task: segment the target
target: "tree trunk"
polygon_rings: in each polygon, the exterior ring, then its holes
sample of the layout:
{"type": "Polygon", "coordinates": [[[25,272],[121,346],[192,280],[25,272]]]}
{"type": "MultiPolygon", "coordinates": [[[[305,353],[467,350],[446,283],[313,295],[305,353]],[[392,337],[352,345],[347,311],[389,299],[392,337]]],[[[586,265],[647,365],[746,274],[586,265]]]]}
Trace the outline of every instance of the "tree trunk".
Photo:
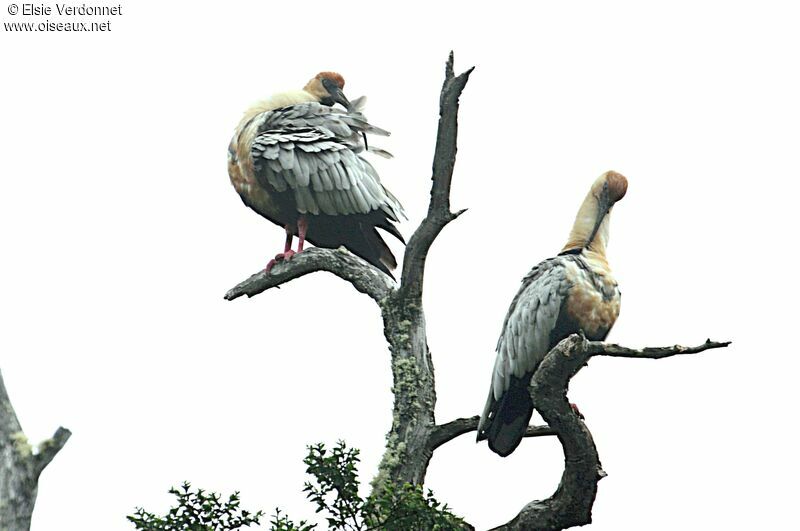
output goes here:
{"type": "Polygon", "coordinates": [[[0,372],[0,531],[29,531],[38,489],[38,481],[40,474],[65,444],[71,434],[67,429],[59,428],[51,439],[42,442],[36,450],[31,446],[22,430],[9,398],[0,372]]]}

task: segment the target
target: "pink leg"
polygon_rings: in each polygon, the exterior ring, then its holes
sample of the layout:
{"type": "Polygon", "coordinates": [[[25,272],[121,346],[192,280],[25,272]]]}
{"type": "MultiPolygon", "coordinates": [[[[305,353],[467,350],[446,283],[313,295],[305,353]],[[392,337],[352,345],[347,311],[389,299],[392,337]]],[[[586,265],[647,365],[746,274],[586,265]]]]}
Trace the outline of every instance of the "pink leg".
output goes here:
{"type": "Polygon", "coordinates": [[[297,225],[299,242],[298,247],[298,253],[302,252],[304,248],[305,239],[308,226],[307,220],[303,214],[298,219],[297,225]]]}
{"type": "Polygon", "coordinates": [[[293,238],[293,235],[291,229],[289,225],[286,225],[285,228],[286,236],[284,252],[287,252],[291,250],[291,246],[293,238]]]}
{"type": "Polygon", "coordinates": [[[295,252],[291,248],[293,236],[290,224],[285,226],[286,236],[284,252],[275,256],[275,261],[287,260],[291,259],[295,252]]]}
{"type": "Polygon", "coordinates": [[[265,272],[269,273],[272,268],[277,263],[281,261],[288,260],[297,253],[291,250],[291,246],[293,238],[292,230],[290,225],[285,225],[286,238],[285,243],[284,252],[276,255],[274,259],[270,260],[265,269],[265,272]]]}

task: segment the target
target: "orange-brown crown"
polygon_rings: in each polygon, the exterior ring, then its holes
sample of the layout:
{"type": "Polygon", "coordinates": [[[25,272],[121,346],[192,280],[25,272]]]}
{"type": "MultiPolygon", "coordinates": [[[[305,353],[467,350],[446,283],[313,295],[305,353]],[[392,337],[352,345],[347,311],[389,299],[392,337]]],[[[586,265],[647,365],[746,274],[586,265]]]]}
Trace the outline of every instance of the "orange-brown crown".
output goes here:
{"type": "Polygon", "coordinates": [[[322,71],[314,77],[319,80],[325,79],[329,79],[335,82],[340,89],[344,89],[345,82],[344,78],[339,74],[335,72],[327,71],[322,71]]]}
{"type": "Polygon", "coordinates": [[[610,171],[605,174],[607,184],[608,182],[609,197],[614,203],[622,199],[625,195],[627,191],[628,183],[627,179],[622,175],[614,171],[610,171]]]}

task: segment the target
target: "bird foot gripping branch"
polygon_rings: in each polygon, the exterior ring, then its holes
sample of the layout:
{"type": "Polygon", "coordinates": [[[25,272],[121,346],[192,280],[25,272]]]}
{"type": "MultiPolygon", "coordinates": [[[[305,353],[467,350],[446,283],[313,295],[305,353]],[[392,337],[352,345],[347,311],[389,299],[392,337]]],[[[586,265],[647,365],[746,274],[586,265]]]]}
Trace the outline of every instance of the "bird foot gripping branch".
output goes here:
{"type": "Polygon", "coordinates": [[[275,257],[268,262],[265,268],[265,273],[269,273],[276,264],[282,262],[289,261],[294,255],[299,253],[301,251],[296,252],[291,250],[289,250],[282,253],[275,255],[275,257]]]}
{"type": "Polygon", "coordinates": [[[570,402],[569,405],[572,410],[581,420],[585,420],[585,417],[580,410],[577,405],[577,404],[570,402]]]}

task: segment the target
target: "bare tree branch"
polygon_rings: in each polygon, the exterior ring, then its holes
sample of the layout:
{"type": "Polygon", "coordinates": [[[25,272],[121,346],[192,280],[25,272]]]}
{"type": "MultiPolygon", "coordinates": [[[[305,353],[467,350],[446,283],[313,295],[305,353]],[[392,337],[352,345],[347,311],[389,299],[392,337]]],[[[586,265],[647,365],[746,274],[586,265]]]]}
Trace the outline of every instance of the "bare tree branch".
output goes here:
{"type": "Polygon", "coordinates": [[[72,435],[71,431],[63,427],[59,427],[54,434],[52,438],[46,440],[39,443],[38,448],[38,452],[33,456],[35,468],[38,476],[61,450],[72,435]]]}
{"type": "Polygon", "coordinates": [[[401,291],[413,299],[420,299],[422,293],[425,262],[429,250],[434,240],[445,226],[465,211],[454,213],[450,212],[450,191],[457,150],[457,119],[460,96],[474,67],[457,76],[454,75],[453,65],[454,57],[451,51],[446,65],[445,78],[440,97],[440,117],[433,166],[431,198],[427,215],[410,239],[405,252],[401,282],[401,291]]]}
{"type": "Polygon", "coordinates": [[[34,451],[23,432],[7,392],[0,371],[0,531],[29,531],[32,515],[38,491],[38,481],[39,475],[66,443],[71,434],[68,430],[59,427],[53,438],[40,443],[38,452],[34,451]]]}
{"type": "Polygon", "coordinates": [[[385,332],[392,356],[393,390],[394,395],[393,422],[387,438],[387,447],[373,483],[373,490],[383,488],[385,482],[423,484],[433,450],[429,440],[435,428],[435,411],[436,397],[432,357],[428,347],[422,299],[422,290],[426,256],[433,242],[444,226],[463,212],[451,213],[449,196],[456,155],[458,101],[473,68],[455,77],[453,69],[453,55],[451,51],[446,65],[445,78],[440,97],[440,114],[434,158],[431,197],[427,215],[409,240],[404,257],[400,288],[388,297],[382,306],[385,332]]]}
{"type": "Polygon", "coordinates": [[[660,359],[677,355],[696,354],[711,349],[726,347],[732,342],[717,342],[707,339],[704,344],[694,347],[685,347],[678,345],[667,347],[648,347],[637,350],[614,344],[608,344],[601,342],[589,342],[586,349],[593,355],[601,355],[617,357],[653,359],[660,359]]]}
{"type": "MultiPolygon", "coordinates": [[[[708,339],[704,344],[694,347],[686,347],[678,345],[667,347],[648,347],[641,349],[633,349],[615,344],[609,344],[602,342],[585,342],[585,350],[590,356],[601,355],[618,357],[650,359],[660,359],[677,355],[696,354],[710,349],[726,347],[732,342],[715,342],[708,339]]],[[[480,415],[467,418],[460,418],[444,424],[437,425],[432,432],[429,441],[431,451],[463,434],[477,430],[480,415]]],[[[535,437],[553,435],[558,435],[550,426],[529,426],[524,437],[535,437]]]]}
{"type": "Polygon", "coordinates": [[[708,342],[696,347],[662,347],[637,350],[610,344],[589,341],[579,335],[572,335],[561,342],[549,352],[535,372],[529,389],[535,407],[542,417],[556,432],[564,450],[565,466],[561,481],[555,493],[549,499],[528,503],[516,517],[506,524],[497,527],[493,531],[521,531],[533,529],[544,531],[559,530],[591,523],[591,511],[597,491],[597,482],[607,475],[602,469],[599,457],[590,432],[582,420],[569,404],[566,395],[570,379],[595,355],[604,355],[658,359],[674,355],[698,353],[710,349],[725,347],[731,342],[708,342]]]}
{"type": "MultiPolygon", "coordinates": [[[[467,418],[459,418],[445,424],[437,425],[432,432],[429,441],[431,451],[448,442],[466,433],[476,431],[480,418],[478,415],[467,418]]],[[[548,426],[529,426],[524,437],[535,437],[556,435],[556,432],[548,426]]]]}
{"type": "Polygon", "coordinates": [[[334,249],[310,248],[294,256],[291,260],[276,264],[269,274],[262,270],[236,286],[227,292],[224,299],[233,300],[243,295],[251,297],[271,288],[277,287],[292,280],[317,271],[327,271],[352,284],[356,290],[368,295],[378,303],[394,289],[394,284],[388,276],[362,259],[352,254],[344,248],[334,249]]]}

